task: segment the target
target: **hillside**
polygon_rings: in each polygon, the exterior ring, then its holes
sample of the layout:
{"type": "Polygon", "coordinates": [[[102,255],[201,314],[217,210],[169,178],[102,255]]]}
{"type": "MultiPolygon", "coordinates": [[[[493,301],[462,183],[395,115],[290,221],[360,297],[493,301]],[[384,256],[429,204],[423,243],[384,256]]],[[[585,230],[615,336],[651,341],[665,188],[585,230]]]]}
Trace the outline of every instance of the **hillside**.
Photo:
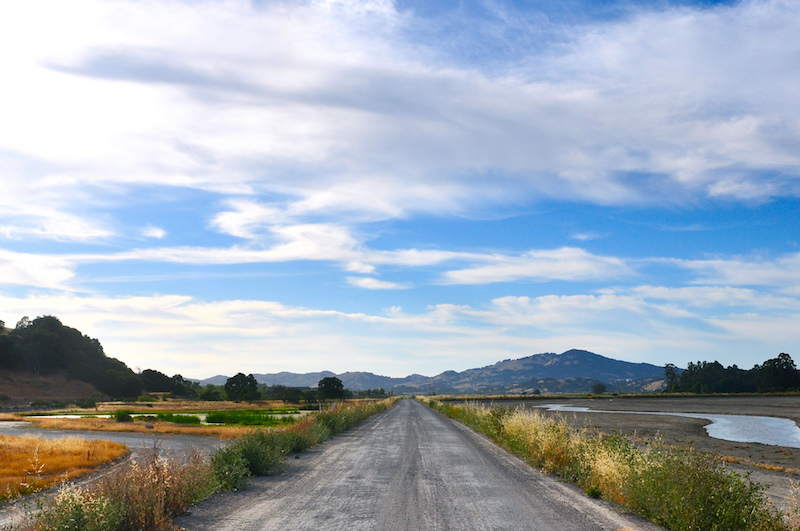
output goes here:
{"type": "MultiPolygon", "coordinates": [[[[259,383],[292,387],[315,387],[318,381],[324,377],[337,376],[347,388],[355,391],[380,388],[399,393],[449,393],[466,394],[470,393],[541,392],[588,392],[596,383],[605,383],[610,390],[622,390],[631,392],[659,390],[664,373],[663,367],[644,363],[634,363],[611,359],[584,350],[570,350],[561,354],[544,353],[513,360],[509,359],[485,367],[465,370],[461,372],[447,371],[432,377],[414,374],[401,378],[388,377],[366,372],[346,372],[338,375],[328,371],[300,374],[287,372],[253,375],[259,383]]],[[[200,382],[219,384],[225,382],[226,376],[216,376],[200,382]]]]}
{"type": "Polygon", "coordinates": [[[6,371],[0,371],[0,396],[8,397],[7,400],[0,401],[0,405],[25,403],[37,401],[69,401],[94,398],[102,395],[93,385],[70,377],[64,372],[47,375],[37,375],[27,371],[6,371]]]}
{"type": "Polygon", "coordinates": [[[48,399],[57,396],[64,398],[80,398],[100,394],[115,397],[125,397],[138,396],[142,387],[139,377],[121,361],[106,356],[99,341],[63,324],[55,316],[42,316],[33,320],[23,317],[14,329],[4,328],[0,338],[0,375],[8,391],[1,392],[15,402],[31,399],[48,399]]]}

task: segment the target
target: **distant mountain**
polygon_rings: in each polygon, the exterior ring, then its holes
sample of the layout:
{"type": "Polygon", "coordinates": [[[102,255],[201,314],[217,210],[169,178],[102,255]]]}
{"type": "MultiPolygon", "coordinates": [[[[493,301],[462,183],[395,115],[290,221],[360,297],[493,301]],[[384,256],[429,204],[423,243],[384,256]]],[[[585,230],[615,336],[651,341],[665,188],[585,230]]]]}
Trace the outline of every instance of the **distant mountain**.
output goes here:
{"type": "MultiPolygon", "coordinates": [[[[570,350],[561,354],[544,353],[513,360],[509,359],[481,368],[470,369],[461,372],[447,371],[431,378],[416,373],[403,378],[382,376],[367,372],[348,372],[337,375],[329,371],[300,374],[285,372],[273,374],[253,374],[257,381],[269,385],[284,385],[290,387],[315,387],[321,378],[337,376],[349,390],[358,390],[382,388],[399,393],[452,393],[456,394],[485,393],[560,392],[588,392],[596,383],[605,383],[609,390],[632,391],[652,391],[660,388],[664,372],[663,367],[645,363],[634,363],[611,359],[583,350],[570,350]]],[[[200,382],[219,385],[224,384],[227,376],[216,376],[200,382]]]]}

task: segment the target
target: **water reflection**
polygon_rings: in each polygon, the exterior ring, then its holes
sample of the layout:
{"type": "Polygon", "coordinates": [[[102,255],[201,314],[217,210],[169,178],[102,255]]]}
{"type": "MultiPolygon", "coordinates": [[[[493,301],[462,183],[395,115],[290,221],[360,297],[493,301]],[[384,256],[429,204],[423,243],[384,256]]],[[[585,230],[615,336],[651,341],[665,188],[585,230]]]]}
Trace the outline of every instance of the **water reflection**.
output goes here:
{"type": "Polygon", "coordinates": [[[547,404],[533,407],[544,408],[550,411],[565,411],[572,412],[665,415],[709,420],[711,422],[705,428],[709,436],[726,441],[756,443],[795,448],[800,448],[800,429],[794,421],[784,418],[742,415],[690,413],[599,410],[560,404],[547,404]]]}

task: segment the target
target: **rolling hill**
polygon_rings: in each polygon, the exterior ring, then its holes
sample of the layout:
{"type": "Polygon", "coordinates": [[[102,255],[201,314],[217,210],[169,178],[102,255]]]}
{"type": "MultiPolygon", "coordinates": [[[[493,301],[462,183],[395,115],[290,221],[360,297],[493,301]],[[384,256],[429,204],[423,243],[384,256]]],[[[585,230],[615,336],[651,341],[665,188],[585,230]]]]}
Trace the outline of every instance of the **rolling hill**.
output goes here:
{"type": "MultiPolygon", "coordinates": [[[[328,371],[300,374],[287,372],[253,375],[258,382],[268,385],[283,385],[289,387],[315,387],[318,381],[325,377],[336,376],[343,382],[345,387],[354,391],[381,388],[398,393],[449,393],[466,394],[470,393],[545,392],[587,392],[597,383],[605,383],[609,390],[634,391],[658,390],[664,371],[663,367],[644,363],[634,363],[616,360],[582,350],[570,350],[560,354],[544,353],[513,360],[509,359],[485,367],[470,369],[461,372],[447,371],[432,377],[414,374],[401,378],[388,377],[366,372],[348,372],[337,374],[328,371]]],[[[226,376],[217,376],[201,381],[203,383],[225,384],[226,376]]]]}

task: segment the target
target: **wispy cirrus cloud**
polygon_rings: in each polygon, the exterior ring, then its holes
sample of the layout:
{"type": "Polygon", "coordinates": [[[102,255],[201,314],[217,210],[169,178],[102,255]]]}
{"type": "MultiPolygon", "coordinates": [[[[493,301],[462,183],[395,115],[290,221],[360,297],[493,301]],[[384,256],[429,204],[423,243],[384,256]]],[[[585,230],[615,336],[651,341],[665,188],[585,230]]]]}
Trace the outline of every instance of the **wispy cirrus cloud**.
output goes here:
{"type": "Polygon", "coordinates": [[[70,281],[74,276],[74,265],[69,260],[56,256],[44,256],[36,254],[20,253],[0,249],[0,285],[7,285],[24,286],[30,288],[44,288],[71,291],[70,281]]]}
{"type": "Polygon", "coordinates": [[[370,277],[348,277],[347,279],[348,283],[354,286],[374,290],[385,290],[408,289],[409,286],[405,284],[400,284],[395,282],[385,281],[370,277]]]}
{"type": "Polygon", "coordinates": [[[634,271],[620,258],[598,256],[578,248],[565,247],[553,250],[533,250],[518,256],[500,256],[486,257],[487,265],[481,265],[459,270],[452,270],[444,273],[444,282],[451,284],[481,284],[499,282],[510,282],[523,280],[540,281],[562,280],[567,281],[603,280],[628,276],[634,271]]]}
{"type": "Polygon", "coordinates": [[[693,271],[698,275],[697,283],[707,283],[737,286],[767,286],[778,287],[791,291],[797,292],[797,287],[800,283],[800,253],[789,253],[775,258],[747,257],[736,257],[724,259],[690,260],[675,260],[674,263],[680,267],[693,271]]]}

